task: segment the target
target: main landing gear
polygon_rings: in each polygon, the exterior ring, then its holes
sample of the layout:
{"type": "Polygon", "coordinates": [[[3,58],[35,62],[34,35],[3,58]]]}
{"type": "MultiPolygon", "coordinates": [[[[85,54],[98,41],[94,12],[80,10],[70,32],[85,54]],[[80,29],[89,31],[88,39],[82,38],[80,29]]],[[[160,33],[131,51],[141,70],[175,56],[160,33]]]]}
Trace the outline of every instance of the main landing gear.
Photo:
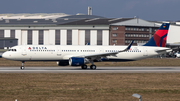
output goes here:
{"type": "Polygon", "coordinates": [[[91,65],[90,68],[91,69],[95,70],[96,69],[96,65],[91,65]]]}
{"type": "Polygon", "coordinates": [[[81,68],[83,69],[87,69],[87,65],[82,65],[81,68]]]}
{"type": "Polygon", "coordinates": [[[25,69],[24,65],[25,61],[22,61],[22,67],[21,65],[20,69],[23,70],[25,69]]]}
{"type": "Polygon", "coordinates": [[[91,61],[92,66],[91,64],[90,69],[95,70],[96,68],[96,64],[95,66],[93,61],[91,61]]]}
{"type": "MultiPolygon", "coordinates": [[[[90,69],[95,70],[96,68],[96,64],[95,66],[92,62],[92,66],[91,64],[90,69]]],[[[83,69],[87,69],[87,65],[82,65],[81,68],[83,69]]]]}

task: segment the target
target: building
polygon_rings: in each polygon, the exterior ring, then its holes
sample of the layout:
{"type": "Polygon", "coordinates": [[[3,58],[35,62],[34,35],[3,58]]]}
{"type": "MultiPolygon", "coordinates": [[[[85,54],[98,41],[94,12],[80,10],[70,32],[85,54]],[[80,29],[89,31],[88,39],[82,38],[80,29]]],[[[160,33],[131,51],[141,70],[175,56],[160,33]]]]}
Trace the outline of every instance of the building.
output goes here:
{"type": "Polygon", "coordinates": [[[146,21],[138,18],[134,18],[132,19],[131,19],[124,21],[119,22],[110,24],[110,45],[116,44],[119,45],[127,45],[133,40],[134,40],[134,44],[132,45],[137,45],[139,43],[143,43],[141,44],[148,43],[146,42],[150,39],[160,26],[160,24],[152,22],[146,21]]]}
{"type": "MultiPolygon", "coordinates": [[[[27,15],[29,14],[23,15],[24,16],[17,14],[19,15],[2,16],[0,15],[1,19],[0,20],[0,36],[1,40],[4,38],[8,38],[17,39],[17,45],[87,45],[85,44],[94,45],[124,45],[129,44],[131,40],[135,40],[134,46],[138,44],[136,43],[144,43],[148,41],[149,39],[154,33],[160,25],[156,24],[153,22],[146,21],[138,18],[106,18],[98,16],[92,15],[73,15],[59,14],[52,15],[40,14],[40,16],[36,15],[27,15]]],[[[12,46],[5,46],[5,49],[10,47],[12,46]]]]}
{"type": "Polygon", "coordinates": [[[19,39],[13,38],[0,38],[0,49],[8,49],[6,48],[11,47],[17,45],[17,40],[19,39]]]}

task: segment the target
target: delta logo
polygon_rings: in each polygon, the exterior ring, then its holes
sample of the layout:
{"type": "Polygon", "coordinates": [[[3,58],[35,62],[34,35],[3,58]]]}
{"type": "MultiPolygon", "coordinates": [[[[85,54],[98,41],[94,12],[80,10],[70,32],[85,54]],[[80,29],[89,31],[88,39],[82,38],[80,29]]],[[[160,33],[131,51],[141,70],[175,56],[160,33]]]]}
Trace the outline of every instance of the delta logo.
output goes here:
{"type": "Polygon", "coordinates": [[[130,48],[129,51],[140,51],[136,46],[134,49],[130,48]]]}
{"type": "Polygon", "coordinates": [[[46,50],[48,48],[46,47],[28,47],[28,50],[32,50],[30,49],[36,50],[34,49],[39,50],[46,50]]]}

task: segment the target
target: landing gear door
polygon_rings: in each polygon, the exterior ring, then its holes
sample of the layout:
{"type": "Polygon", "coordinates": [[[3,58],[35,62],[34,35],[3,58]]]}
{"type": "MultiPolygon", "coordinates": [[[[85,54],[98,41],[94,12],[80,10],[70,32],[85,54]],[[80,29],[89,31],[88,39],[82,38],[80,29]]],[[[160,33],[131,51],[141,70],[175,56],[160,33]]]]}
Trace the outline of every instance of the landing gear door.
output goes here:
{"type": "Polygon", "coordinates": [[[57,56],[61,56],[61,51],[60,47],[57,47],[57,56]]]}
{"type": "Polygon", "coordinates": [[[25,56],[27,55],[27,51],[26,47],[22,47],[22,55],[25,56]]]}
{"type": "Polygon", "coordinates": [[[143,56],[148,56],[148,49],[146,48],[144,48],[144,51],[143,56]]]}

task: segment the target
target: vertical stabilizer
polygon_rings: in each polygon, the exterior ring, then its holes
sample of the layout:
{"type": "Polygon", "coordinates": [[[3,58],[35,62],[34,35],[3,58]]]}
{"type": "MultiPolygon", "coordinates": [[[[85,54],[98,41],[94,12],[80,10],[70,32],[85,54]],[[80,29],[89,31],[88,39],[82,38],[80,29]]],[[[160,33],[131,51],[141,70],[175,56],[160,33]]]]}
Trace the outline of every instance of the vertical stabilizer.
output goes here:
{"type": "Polygon", "coordinates": [[[169,26],[171,24],[167,23],[163,23],[155,33],[151,39],[144,45],[142,46],[150,46],[161,47],[165,47],[166,42],[167,38],[167,37],[169,26]]]}

